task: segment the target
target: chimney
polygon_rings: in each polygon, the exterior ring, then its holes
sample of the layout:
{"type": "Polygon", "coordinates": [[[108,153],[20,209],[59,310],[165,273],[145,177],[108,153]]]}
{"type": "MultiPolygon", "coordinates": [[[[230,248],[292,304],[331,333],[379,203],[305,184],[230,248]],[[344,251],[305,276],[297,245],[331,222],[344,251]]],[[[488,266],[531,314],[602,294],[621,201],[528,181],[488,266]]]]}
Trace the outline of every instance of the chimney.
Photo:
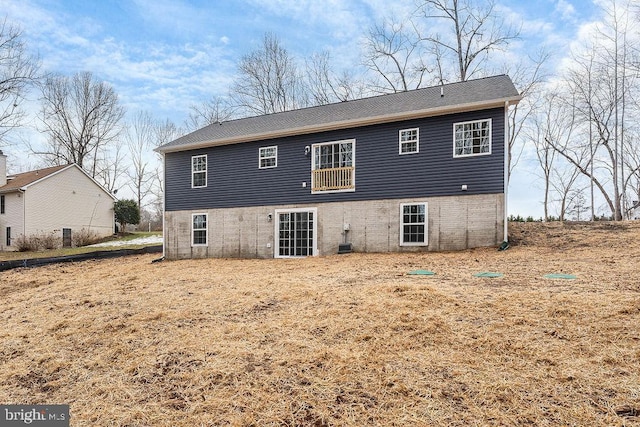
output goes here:
{"type": "Polygon", "coordinates": [[[5,156],[1,150],[0,151],[0,187],[6,185],[7,181],[7,176],[6,171],[7,173],[6,164],[6,158],[7,160],[6,154],[5,156]]]}

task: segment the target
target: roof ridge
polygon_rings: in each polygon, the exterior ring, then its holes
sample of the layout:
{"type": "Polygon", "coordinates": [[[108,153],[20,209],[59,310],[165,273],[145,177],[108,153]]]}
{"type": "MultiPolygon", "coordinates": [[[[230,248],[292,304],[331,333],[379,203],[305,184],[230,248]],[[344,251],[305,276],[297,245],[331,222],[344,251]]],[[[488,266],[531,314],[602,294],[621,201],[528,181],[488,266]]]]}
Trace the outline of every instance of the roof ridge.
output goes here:
{"type": "Polygon", "coordinates": [[[184,135],[157,148],[157,152],[181,151],[215,145],[232,144],[288,136],[295,134],[320,132],[328,130],[362,126],[378,123],[405,120],[410,118],[425,117],[457,111],[471,111],[507,103],[517,103],[521,97],[508,75],[501,74],[458,82],[448,83],[405,91],[383,94],[335,103],[312,106],[280,112],[239,118],[211,124],[184,135]]]}

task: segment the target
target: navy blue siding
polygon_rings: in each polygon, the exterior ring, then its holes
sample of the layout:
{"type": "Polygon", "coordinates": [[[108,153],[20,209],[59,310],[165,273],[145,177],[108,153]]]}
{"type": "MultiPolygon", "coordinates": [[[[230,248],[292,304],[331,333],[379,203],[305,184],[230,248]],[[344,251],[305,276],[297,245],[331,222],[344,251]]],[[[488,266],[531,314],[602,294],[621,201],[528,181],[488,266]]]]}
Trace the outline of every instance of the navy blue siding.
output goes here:
{"type": "Polygon", "coordinates": [[[166,211],[250,206],[314,203],[473,194],[492,194],[504,192],[504,108],[463,113],[312,134],[165,154],[165,173],[166,211]],[[356,192],[311,194],[311,154],[305,157],[304,146],[336,140],[355,139],[356,192]],[[453,158],[453,122],[492,118],[492,138],[491,155],[453,158]],[[208,154],[208,184],[206,188],[191,189],[191,156],[200,154],[208,154]],[[419,153],[398,155],[398,130],[419,127],[419,153]],[[278,145],[277,169],[258,169],[258,157],[259,147],[278,145]],[[463,184],[468,186],[466,193],[460,192],[463,184]],[[308,187],[301,187],[304,181],[308,187]]]}

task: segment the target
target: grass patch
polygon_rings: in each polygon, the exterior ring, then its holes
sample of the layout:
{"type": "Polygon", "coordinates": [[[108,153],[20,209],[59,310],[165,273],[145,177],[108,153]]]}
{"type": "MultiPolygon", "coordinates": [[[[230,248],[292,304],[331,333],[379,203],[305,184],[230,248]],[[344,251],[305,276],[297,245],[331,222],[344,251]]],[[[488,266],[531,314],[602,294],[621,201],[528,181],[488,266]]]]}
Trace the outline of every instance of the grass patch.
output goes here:
{"type": "MultiPolygon", "coordinates": [[[[143,245],[133,243],[124,245],[112,246],[87,246],[67,248],[61,248],[48,250],[17,252],[0,252],[0,261],[6,261],[39,258],[55,257],[80,254],[98,251],[125,249],[136,249],[144,247],[149,245],[144,244],[143,245]]],[[[162,233],[155,232],[135,232],[120,236],[111,236],[100,241],[102,242],[117,241],[128,242],[139,238],[160,235],[162,233]]]]}

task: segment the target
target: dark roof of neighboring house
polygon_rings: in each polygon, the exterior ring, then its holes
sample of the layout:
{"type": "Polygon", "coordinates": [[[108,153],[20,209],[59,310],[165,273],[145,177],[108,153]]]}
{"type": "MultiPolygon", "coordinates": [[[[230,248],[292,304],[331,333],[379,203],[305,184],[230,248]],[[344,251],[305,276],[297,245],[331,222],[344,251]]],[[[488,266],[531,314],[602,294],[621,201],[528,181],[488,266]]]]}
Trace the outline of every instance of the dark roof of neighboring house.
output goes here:
{"type": "Polygon", "coordinates": [[[18,190],[50,175],[70,166],[71,165],[60,165],[17,174],[7,176],[7,183],[3,186],[0,187],[0,193],[4,193],[18,190]]]}
{"type": "Polygon", "coordinates": [[[507,74],[485,78],[408,91],[313,107],[228,121],[209,125],[161,146],[155,150],[162,152],[173,152],[211,146],[240,143],[258,140],[339,129],[432,116],[464,111],[471,111],[517,103],[522,98],[507,74]]]}

